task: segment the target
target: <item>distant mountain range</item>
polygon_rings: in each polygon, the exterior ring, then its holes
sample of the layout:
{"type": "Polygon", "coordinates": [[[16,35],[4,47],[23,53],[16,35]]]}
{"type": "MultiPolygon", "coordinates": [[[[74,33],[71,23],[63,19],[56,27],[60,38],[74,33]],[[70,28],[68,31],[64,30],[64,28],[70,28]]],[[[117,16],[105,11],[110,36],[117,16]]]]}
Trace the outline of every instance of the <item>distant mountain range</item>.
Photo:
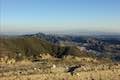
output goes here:
{"type": "Polygon", "coordinates": [[[107,58],[111,59],[115,61],[120,61],[120,35],[93,35],[95,36],[87,35],[88,36],[82,35],[61,35],[55,34],[57,35],[49,34],[38,33],[34,34],[23,35],[15,36],[1,36],[0,41],[1,45],[0,46],[0,57],[8,56],[10,58],[15,58],[18,60],[26,58],[33,60],[31,59],[36,59],[40,58],[40,54],[47,54],[47,53],[54,57],[59,58],[61,58],[65,56],[70,55],[81,57],[86,56],[91,57],[95,56],[99,58],[107,58]]]}

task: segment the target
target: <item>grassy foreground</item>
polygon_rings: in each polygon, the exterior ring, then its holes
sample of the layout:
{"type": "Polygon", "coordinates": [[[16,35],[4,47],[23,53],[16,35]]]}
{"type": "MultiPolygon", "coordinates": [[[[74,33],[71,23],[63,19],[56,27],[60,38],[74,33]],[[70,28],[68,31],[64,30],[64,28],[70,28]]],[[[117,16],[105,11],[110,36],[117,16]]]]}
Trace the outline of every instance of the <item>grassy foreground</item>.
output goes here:
{"type": "Polygon", "coordinates": [[[62,73],[52,74],[54,73],[48,74],[39,74],[25,75],[14,76],[4,77],[0,77],[0,80],[119,80],[120,78],[120,70],[113,72],[115,71],[107,70],[102,70],[104,71],[100,71],[96,72],[95,71],[85,72],[81,72],[78,74],[72,76],[66,73],[62,73]]]}
{"type": "Polygon", "coordinates": [[[0,67],[0,80],[120,80],[120,64],[118,63],[100,63],[102,64],[94,63],[89,63],[80,61],[76,62],[75,61],[59,60],[55,61],[51,60],[42,60],[44,61],[33,62],[25,61],[13,64],[1,64],[0,67]],[[70,74],[67,70],[69,66],[76,65],[76,63],[83,63],[85,64],[75,70],[73,75],[70,74]]]}

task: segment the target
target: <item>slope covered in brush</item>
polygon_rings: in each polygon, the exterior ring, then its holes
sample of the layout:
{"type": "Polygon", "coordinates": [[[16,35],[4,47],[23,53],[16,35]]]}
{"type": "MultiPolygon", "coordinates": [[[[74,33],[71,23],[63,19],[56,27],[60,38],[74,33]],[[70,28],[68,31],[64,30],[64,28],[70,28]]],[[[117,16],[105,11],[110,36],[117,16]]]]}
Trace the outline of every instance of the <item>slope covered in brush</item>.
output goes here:
{"type": "Polygon", "coordinates": [[[0,57],[8,56],[10,58],[15,58],[17,60],[26,59],[24,58],[31,59],[35,59],[40,58],[40,54],[49,54],[54,57],[61,58],[66,55],[73,55],[77,56],[81,54],[79,49],[78,49],[74,47],[66,47],[55,45],[52,44],[44,40],[38,39],[40,38],[32,37],[12,37],[6,38],[2,37],[0,40],[0,57]]]}
{"type": "Polygon", "coordinates": [[[42,41],[39,39],[31,37],[19,37],[21,38],[15,37],[17,38],[1,38],[0,43],[1,43],[0,50],[1,48],[1,53],[0,55],[3,56],[7,55],[7,56],[16,58],[18,57],[23,58],[27,57],[31,58],[35,58],[37,56],[39,55],[37,54],[48,53],[52,54],[52,45],[51,45],[48,43],[44,41],[42,41]],[[6,51],[8,52],[5,52],[6,51]]]}

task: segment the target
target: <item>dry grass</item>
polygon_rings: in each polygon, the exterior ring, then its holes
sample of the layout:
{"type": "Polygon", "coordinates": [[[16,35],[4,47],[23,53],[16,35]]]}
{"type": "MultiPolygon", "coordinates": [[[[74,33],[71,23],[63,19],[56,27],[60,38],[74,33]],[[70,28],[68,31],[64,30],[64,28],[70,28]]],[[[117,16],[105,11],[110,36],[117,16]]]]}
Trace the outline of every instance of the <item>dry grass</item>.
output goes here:
{"type": "Polygon", "coordinates": [[[74,60],[70,60],[66,59],[68,60],[43,60],[40,62],[33,62],[33,63],[27,60],[19,62],[15,63],[17,64],[12,64],[0,65],[0,80],[120,80],[120,65],[118,62],[117,64],[113,63],[106,63],[96,64],[96,60],[95,63],[93,61],[88,64],[89,60],[87,59],[88,61],[82,59],[77,61],[76,59],[74,60]],[[76,69],[73,76],[69,73],[66,71],[68,70],[67,67],[71,67],[69,66],[79,64],[81,63],[85,63],[81,67],[76,69]],[[78,62],[79,61],[81,62],[78,62]],[[84,62],[85,61],[87,62],[84,62]]]}
{"type": "Polygon", "coordinates": [[[72,76],[68,73],[61,73],[53,74],[55,73],[47,74],[42,74],[28,75],[15,76],[5,77],[1,77],[0,80],[119,80],[120,78],[120,70],[113,71],[109,70],[104,71],[106,70],[102,71],[96,71],[98,72],[94,71],[86,72],[82,72],[76,73],[76,74],[72,76]]]}

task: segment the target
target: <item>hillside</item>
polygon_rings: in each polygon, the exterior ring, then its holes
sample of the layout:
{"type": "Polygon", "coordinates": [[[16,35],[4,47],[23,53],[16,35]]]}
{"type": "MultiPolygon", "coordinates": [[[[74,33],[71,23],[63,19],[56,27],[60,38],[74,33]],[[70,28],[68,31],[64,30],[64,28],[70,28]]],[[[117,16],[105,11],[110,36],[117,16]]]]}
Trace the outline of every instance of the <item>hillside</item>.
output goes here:
{"type": "Polygon", "coordinates": [[[43,53],[50,53],[50,54],[52,53],[52,49],[51,49],[52,47],[53,46],[48,43],[44,41],[42,41],[36,38],[26,37],[21,37],[17,38],[19,37],[15,37],[13,38],[1,38],[0,42],[1,44],[0,48],[1,50],[1,56],[5,56],[6,55],[10,57],[11,59],[11,57],[14,58],[18,58],[16,59],[21,58],[21,59],[23,58],[27,58],[25,57],[32,58],[36,58],[37,55],[43,53]],[[8,52],[5,52],[6,51],[8,52]]]}
{"type": "MultiPolygon", "coordinates": [[[[110,44],[106,44],[102,43],[99,39],[88,38],[90,39],[82,38],[80,39],[86,39],[89,45],[84,47],[80,45],[85,44],[84,42],[74,42],[70,41],[71,39],[63,41],[62,40],[62,45],[51,42],[53,38],[49,39],[50,34],[49,37],[35,36],[34,34],[32,35],[10,36],[1,36],[0,39],[0,80],[48,80],[80,80],[107,80],[115,80],[113,79],[119,80],[120,78],[120,71],[119,56],[114,57],[119,61],[117,62],[113,62],[111,58],[111,56],[115,53],[112,53],[112,55],[104,53],[101,47],[106,45],[107,46],[110,44]],[[96,54],[98,54],[97,50],[101,50],[102,54],[98,55],[96,54]],[[46,40],[48,39],[51,40],[51,41],[46,40]],[[88,49],[92,49],[91,51],[88,49]]],[[[111,50],[115,50],[116,46],[114,49],[115,44],[111,49],[111,50]]],[[[115,51],[119,51],[119,43],[118,46],[118,50],[115,51]]],[[[58,40],[61,42],[61,39],[58,40]]]]}
{"type": "Polygon", "coordinates": [[[38,60],[44,57],[53,58],[63,58],[69,55],[73,56],[82,57],[89,57],[101,59],[106,58],[110,59],[114,61],[120,61],[120,42],[118,37],[113,37],[115,36],[109,37],[111,36],[106,37],[102,36],[93,36],[95,37],[87,36],[79,36],[59,35],[47,35],[42,33],[38,33],[36,34],[16,36],[1,36],[0,41],[0,56],[1,58],[6,56],[11,59],[13,58],[16,60],[21,60],[25,59],[34,60],[38,60]],[[112,43],[113,42],[115,43],[112,43]]]}
{"type": "Polygon", "coordinates": [[[55,45],[52,44],[44,40],[38,39],[40,38],[32,37],[24,37],[18,36],[20,37],[1,37],[0,42],[0,57],[4,57],[7,56],[9,58],[13,58],[17,60],[28,59],[32,60],[35,59],[40,59],[42,57],[41,54],[46,54],[46,55],[48,54],[53,57],[60,58],[61,58],[66,55],[82,56],[88,56],[84,53],[80,52],[80,51],[78,48],[74,47],[66,47],[55,45]]]}
{"type": "MultiPolygon", "coordinates": [[[[91,55],[95,55],[100,58],[108,58],[113,60],[114,61],[120,61],[120,37],[119,39],[120,35],[91,35],[93,36],[89,35],[90,36],[86,35],[61,35],[51,34],[35,33],[37,34],[25,35],[23,36],[35,37],[46,41],[52,44],[60,46],[67,46],[76,48],[77,47],[80,51],[80,53],[84,51],[85,54],[85,52],[91,55]]],[[[76,53],[76,50],[75,51],[76,53]]]]}

